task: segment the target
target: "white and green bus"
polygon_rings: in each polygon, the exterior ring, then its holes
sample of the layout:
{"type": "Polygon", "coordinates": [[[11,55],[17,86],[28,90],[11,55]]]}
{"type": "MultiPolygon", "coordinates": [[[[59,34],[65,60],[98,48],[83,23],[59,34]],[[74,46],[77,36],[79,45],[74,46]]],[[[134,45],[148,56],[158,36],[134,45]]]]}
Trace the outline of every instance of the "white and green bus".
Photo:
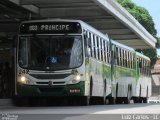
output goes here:
{"type": "Polygon", "coordinates": [[[17,45],[16,74],[16,96],[28,98],[35,97],[61,97],[70,98],[74,101],[80,102],[80,104],[85,105],[92,103],[99,103],[104,104],[108,99],[110,104],[119,103],[128,103],[132,99],[136,102],[146,102],[147,98],[151,95],[150,61],[149,58],[137,52],[133,49],[109,39],[108,37],[89,25],[79,20],[49,19],[51,20],[37,20],[22,22],[20,26],[17,45]]]}

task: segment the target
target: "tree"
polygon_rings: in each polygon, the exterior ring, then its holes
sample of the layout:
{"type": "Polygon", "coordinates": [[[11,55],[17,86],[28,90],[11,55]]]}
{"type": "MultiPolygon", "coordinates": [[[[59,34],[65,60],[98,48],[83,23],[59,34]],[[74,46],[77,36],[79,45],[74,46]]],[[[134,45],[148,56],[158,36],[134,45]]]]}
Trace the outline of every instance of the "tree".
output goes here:
{"type": "Polygon", "coordinates": [[[132,14],[133,18],[134,16],[136,20],[140,22],[138,23],[141,23],[147,31],[155,37],[157,33],[157,29],[156,31],[154,24],[155,25],[151,16],[147,10],[145,8],[138,6],[130,0],[117,0],[128,12],[132,14]]]}
{"type": "Polygon", "coordinates": [[[157,42],[156,47],[159,48],[160,48],[160,38],[158,36],[157,38],[157,42]]]}
{"type": "MultiPolygon", "coordinates": [[[[138,6],[130,0],[117,0],[117,2],[121,4],[134,18],[141,23],[142,26],[152,35],[156,38],[157,32],[156,28],[155,30],[155,25],[151,16],[147,10],[145,8],[138,6]]],[[[146,50],[142,50],[142,53],[149,57],[150,57],[151,61],[151,65],[153,65],[155,62],[157,58],[157,54],[156,49],[144,49],[146,50]]],[[[158,45],[156,46],[160,46],[160,44],[156,44],[158,45]]],[[[160,41],[158,42],[160,43],[160,41]]]]}

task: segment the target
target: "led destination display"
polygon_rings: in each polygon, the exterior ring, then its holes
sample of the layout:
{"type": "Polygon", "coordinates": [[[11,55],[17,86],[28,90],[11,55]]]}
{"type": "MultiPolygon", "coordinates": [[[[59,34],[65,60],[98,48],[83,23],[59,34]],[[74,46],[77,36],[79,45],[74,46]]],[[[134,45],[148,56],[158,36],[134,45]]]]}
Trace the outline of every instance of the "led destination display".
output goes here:
{"type": "Polygon", "coordinates": [[[20,27],[20,34],[57,34],[72,33],[80,33],[82,32],[80,24],[76,22],[36,22],[32,23],[23,23],[20,27]]]}

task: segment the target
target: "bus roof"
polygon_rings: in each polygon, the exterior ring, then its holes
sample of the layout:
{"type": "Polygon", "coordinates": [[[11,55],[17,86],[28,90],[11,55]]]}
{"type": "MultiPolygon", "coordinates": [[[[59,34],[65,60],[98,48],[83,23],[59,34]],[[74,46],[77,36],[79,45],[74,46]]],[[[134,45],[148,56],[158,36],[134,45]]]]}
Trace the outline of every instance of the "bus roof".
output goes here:
{"type": "Polygon", "coordinates": [[[62,19],[56,18],[58,19],[46,19],[36,20],[32,20],[24,21],[21,23],[25,23],[36,22],[58,22],[56,21],[61,22],[81,22],[81,20],[72,20],[66,19],[62,19]]]}
{"type": "Polygon", "coordinates": [[[89,31],[95,33],[99,33],[97,35],[108,41],[109,41],[109,38],[107,34],[105,34],[101,33],[101,32],[90,25],[82,21],[79,21],[83,28],[88,30],[89,31]]]}
{"type": "Polygon", "coordinates": [[[111,40],[112,44],[114,44],[119,47],[130,51],[133,52],[134,52],[136,51],[132,48],[122,44],[113,40],[111,40]]]}

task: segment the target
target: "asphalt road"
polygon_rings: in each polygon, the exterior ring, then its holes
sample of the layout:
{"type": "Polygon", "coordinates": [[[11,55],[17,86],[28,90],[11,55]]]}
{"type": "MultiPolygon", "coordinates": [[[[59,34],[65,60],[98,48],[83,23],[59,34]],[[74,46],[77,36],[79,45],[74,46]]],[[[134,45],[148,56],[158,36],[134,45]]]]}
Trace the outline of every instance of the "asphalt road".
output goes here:
{"type": "Polygon", "coordinates": [[[105,120],[103,119],[111,120],[109,119],[116,120],[142,120],[160,120],[160,104],[130,104],[128,105],[125,104],[121,105],[101,105],[81,106],[47,106],[29,107],[25,107],[5,106],[0,106],[0,120],[6,120],[7,117],[7,120],[48,120],[105,120]]]}

